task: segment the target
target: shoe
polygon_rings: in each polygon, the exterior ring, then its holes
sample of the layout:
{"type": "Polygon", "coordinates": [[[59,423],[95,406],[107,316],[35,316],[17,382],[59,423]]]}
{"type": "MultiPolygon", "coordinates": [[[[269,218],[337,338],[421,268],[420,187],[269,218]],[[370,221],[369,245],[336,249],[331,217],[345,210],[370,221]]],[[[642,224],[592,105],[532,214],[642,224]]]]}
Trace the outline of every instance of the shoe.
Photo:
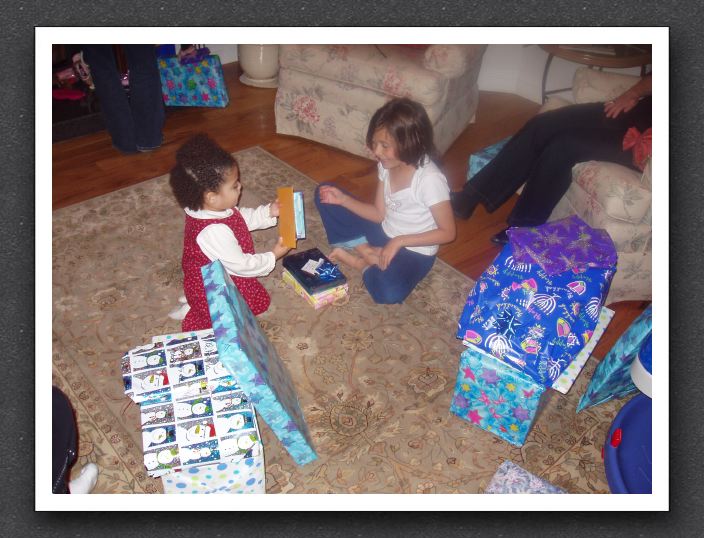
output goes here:
{"type": "Polygon", "coordinates": [[[476,208],[477,202],[472,200],[470,196],[463,191],[452,191],[450,194],[450,201],[455,217],[464,220],[469,219],[473,213],[474,209],[476,208]]]}
{"type": "Polygon", "coordinates": [[[507,233],[507,229],[509,228],[507,228],[490,237],[491,242],[498,245],[506,245],[509,241],[509,239],[507,233]]]}
{"type": "Polygon", "coordinates": [[[89,463],[82,468],[78,477],[69,482],[69,490],[71,494],[87,494],[91,492],[95,486],[97,482],[99,472],[97,464],[89,463]]]}

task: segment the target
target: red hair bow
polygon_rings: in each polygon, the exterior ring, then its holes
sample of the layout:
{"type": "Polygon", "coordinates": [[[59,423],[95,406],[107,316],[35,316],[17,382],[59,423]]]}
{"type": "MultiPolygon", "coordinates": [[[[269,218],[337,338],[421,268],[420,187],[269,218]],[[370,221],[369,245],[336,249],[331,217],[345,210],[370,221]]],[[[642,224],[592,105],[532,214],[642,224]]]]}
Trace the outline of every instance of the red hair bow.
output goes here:
{"type": "Polygon", "coordinates": [[[636,167],[642,171],[645,167],[647,160],[652,155],[652,129],[650,128],[641,133],[633,126],[626,131],[623,141],[623,151],[632,149],[633,153],[633,162],[636,167]]]}

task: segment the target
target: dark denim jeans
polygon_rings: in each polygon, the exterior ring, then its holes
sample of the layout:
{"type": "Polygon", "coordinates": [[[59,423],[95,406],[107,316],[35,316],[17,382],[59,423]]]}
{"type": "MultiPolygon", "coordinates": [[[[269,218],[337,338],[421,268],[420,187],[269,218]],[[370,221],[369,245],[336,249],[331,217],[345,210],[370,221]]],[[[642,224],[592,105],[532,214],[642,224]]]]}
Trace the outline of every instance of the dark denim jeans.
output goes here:
{"type": "Polygon", "coordinates": [[[131,153],[158,148],[162,143],[162,129],[165,115],[155,45],[128,44],[121,45],[126,54],[129,72],[130,92],[129,99],[121,83],[120,76],[116,63],[112,45],[83,45],[84,59],[89,66],[107,129],[113,141],[113,146],[123,153],[131,153]]]}
{"type": "Polygon", "coordinates": [[[496,157],[483,168],[464,186],[464,190],[474,198],[480,200],[486,209],[492,212],[505,203],[520,186],[525,186],[508,219],[509,226],[533,226],[545,223],[554,208],[570,186],[572,167],[577,163],[590,160],[608,161],[632,167],[632,152],[622,150],[622,140],[628,128],[634,126],[641,132],[651,126],[651,97],[646,97],[639,102],[634,109],[613,119],[606,118],[602,103],[578,104],[539,114],[527,122],[523,128],[509,140],[496,157]]]}

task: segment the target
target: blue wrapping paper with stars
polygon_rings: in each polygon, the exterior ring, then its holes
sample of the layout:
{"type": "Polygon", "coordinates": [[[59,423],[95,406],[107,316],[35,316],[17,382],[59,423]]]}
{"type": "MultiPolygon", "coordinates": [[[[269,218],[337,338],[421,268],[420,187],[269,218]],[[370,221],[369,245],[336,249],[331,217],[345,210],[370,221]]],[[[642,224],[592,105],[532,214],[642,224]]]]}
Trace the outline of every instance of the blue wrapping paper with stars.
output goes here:
{"type": "Polygon", "coordinates": [[[284,364],[260,327],[257,320],[227,274],[221,262],[217,260],[201,268],[220,361],[231,374],[237,378],[241,387],[260,415],[272,430],[298,465],[304,465],[318,459],[292,381],[284,364]]]}
{"type": "Polygon", "coordinates": [[[457,337],[521,371],[543,386],[549,387],[569,365],[591,337],[598,321],[601,308],[608,292],[611,279],[615,270],[614,266],[604,267],[574,266],[561,273],[550,275],[539,264],[516,260],[510,242],[503,249],[478,280],[468,296],[458,324],[457,337]]]}

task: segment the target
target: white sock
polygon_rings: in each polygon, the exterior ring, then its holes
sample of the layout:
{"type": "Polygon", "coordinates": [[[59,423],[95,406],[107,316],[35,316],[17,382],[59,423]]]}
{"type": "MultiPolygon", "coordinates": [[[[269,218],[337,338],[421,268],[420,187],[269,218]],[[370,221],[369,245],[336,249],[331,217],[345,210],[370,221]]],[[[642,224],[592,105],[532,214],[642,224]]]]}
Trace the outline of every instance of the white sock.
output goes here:
{"type": "Polygon", "coordinates": [[[179,297],[179,301],[180,303],[185,304],[187,303],[187,300],[185,296],[186,295],[179,297]]]}
{"type": "Polygon", "coordinates": [[[187,303],[181,304],[175,309],[171,311],[168,315],[169,318],[177,320],[183,320],[187,314],[190,309],[190,305],[187,303]]]}
{"type": "Polygon", "coordinates": [[[93,463],[89,463],[81,469],[79,476],[69,482],[69,490],[71,494],[89,494],[95,486],[97,482],[99,471],[97,465],[93,463]]]}

